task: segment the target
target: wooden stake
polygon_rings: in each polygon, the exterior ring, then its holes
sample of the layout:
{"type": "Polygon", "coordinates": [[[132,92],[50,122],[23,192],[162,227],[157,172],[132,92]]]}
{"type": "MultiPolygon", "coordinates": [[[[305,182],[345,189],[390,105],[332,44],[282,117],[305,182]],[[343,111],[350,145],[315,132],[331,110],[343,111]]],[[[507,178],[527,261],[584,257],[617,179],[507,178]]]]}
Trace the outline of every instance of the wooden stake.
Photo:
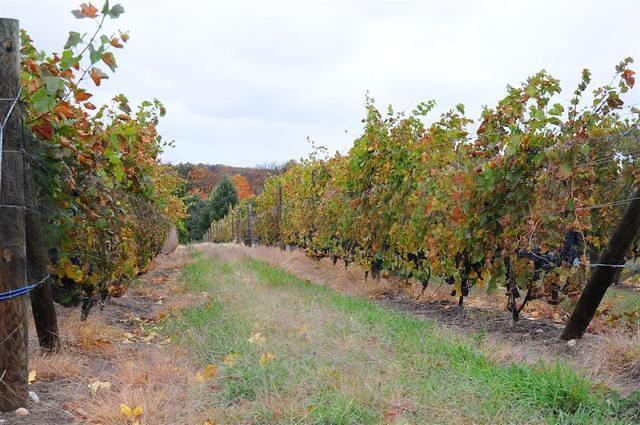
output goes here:
{"type": "Polygon", "coordinates": [[[252,234],[252,206],[250,202],[248,205],[247,227],[248,235],[247,240],[248,240],[247,244],[250,248],[252,245],[252,239],[253,241],[252,234]]]}
{"type": "MultiPolygon", "coordinates": [[[[20,150],[22,133],[20,116],[21,108],[17,104],[4,127],[3,138],[2,168],[0,187],[0,252],[0,291],[5,291],[25,286],[26,282],[25,213],[24,208],[23,173],[23,163],[22,156],[11,152],[20,150]]],[[[27,345],[27,296],[21,296],[0,302],[0,377],[0,410],[7,411],[23,406],[27,398],[27,378],[28,368],[27,345]]],[[[0,98],[12,99],[18,95],[20,86],[20,59],[19,24],[18,20],[0,18],[0,98]]],[[[0,124],[4,121],[11,105],[11,101],[1,101],[0,106],[0,124]]]]}
{"type": "MultiPolygon", "coordinates": [[[[618,268],[602,266],[596,266],[592,273],[590,279],[581,295],[561,336],[565,340],[581,338],[588,327],[609,286],[613,283],[618,268]]],[[[598,262],[599,264],[620,265],[624,263],[625,256],[640,230],[640,188],[638,188],[629,203],[622,219],[610,239],[598,262]]]]}
{"type": "Polygon", "coordinates": [[[282,203],[283,199],[282,192],[282,186],[278,184],[278,188],[277,211],[277,231],[278,243],[281,250],[285,249],[283,242],[281,230],[282,222],[282,203]]]}
{"type": "MultiPolygon", "coordinates": [[[[41,217],[37,212],[38,205],[36,200],[31,166],[27,158],[23,156],[24,160],[24,191],[26,211],[25,222],[25,227],[27,266],[27,277],[29,282],[38,282],[47,276],[48,256],[42,228],[41,217]]],[[[60,346],[56,311],[49,279],[32,290],[30,295],[32,311],[39,342],[41,349],[52,352],[59,350],[60,346]]]]}

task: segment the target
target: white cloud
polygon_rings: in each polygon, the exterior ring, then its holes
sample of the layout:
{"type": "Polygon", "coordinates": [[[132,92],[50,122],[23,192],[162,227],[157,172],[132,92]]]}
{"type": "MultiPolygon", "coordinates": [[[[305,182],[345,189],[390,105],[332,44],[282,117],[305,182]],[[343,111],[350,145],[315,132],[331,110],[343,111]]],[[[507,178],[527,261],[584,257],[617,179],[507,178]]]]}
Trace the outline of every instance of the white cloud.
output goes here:
{"type": "MultiPolygon", "coordinates": [[[[176,139],[177,147],[164,153],[167,160],[247,165],[299,157],[308,151],[307,136],[332,149],[347,149],[360,128],[365,93],[369,90],[382,107],[390,102],[397,110],[410,109],[419,101],[436,98],[440,112],[462,101],[474,117],[483,105],[495,103],[503,94],[506,84],[516,84],[543,68],[562,80],[565,91],[561,97],[568,98],[585,66],[593,71],[595,84],[609,82],[615,63],[640,51],[640,3],[634,0],[618,1],[407,1],[121,1],[127,13],[109,27],[131,30],[131,42],[117,57],[120,66],[117,73],[97,91],[101,100],[119,91],[136,101],[156,96],[167,104],[169,114],[160,127],[166,139],[176,139]]],[[[69,12],[79,1],[32,1],[0,0],[0,15],[18,18],[41,49],[58,50],[70,29],[90,29],[89,23],[75,20],[69,12]]],[[[639,91],[630,94],[631,103],[640,103],[639,91]]]]}

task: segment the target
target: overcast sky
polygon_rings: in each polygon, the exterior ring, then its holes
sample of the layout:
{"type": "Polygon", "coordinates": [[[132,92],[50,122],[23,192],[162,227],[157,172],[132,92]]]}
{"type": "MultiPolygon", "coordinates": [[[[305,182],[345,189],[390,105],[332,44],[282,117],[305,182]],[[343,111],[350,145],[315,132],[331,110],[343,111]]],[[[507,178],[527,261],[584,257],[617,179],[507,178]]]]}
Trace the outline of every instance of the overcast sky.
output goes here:
{"type": "MultiPolygon", "coordinates": [[[[119,70],[96,91],[103,101],[122,91],[134,102],[157,96],[169,109],[160,129],[165,138],[176,140],[176,147],[164,153],[164,159],[171,162],[202,162],[246,166],[301,157],[309,151],[307,136],[332,150],[346,151],[361,130],[365,95],[369,91],[381,108],[391,103],[396,110],[412,109],[421,100],[436,99],[439,113],[461,102],[475,119],[483,105],[493,105],[505,92],[506,84],[517,84],[543,68],[561,80],[564,91],[559,99],[569,99],[584,66],[592,70],[594,83],[609,83],[615,64],[628,55],[640,61],[640,0],[521,1],[383,1],[379,0],[303,1],[175,0],[169,1],[122,0],[126,13],[109,25],[109,30],[129,30],[131,39],[125,49],[116,52],[119,70]]],[[[41,50],[60,51],[70,29],[86,33],[94,28],[91,21],[74,19],[70,12],[81,1],[59,0],[0,0],[0,16],[19,19],[41,50]]],[[[628,98],[629,104],[640,103],[639,89],[635,88],[628,98]]]]}

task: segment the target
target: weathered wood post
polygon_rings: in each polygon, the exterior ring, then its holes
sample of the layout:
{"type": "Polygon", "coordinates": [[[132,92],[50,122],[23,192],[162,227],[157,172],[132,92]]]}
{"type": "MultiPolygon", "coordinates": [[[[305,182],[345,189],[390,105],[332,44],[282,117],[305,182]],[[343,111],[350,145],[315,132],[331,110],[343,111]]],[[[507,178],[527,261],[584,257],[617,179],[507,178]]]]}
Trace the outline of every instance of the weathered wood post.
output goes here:
{"type": "Polygon", "coordinates": [[[281,250],[284,250],[285,248],[282,237],[282,233],[281,229],[282,225],[282,203],[283,199],[282,192],[282,187],[279,183],[278,188],[277,211],[277,230],[278,244],[281,250]]]}
{"type": "Polygon", "coordinates": [[[248,207],[247,226],[247,230],[248,234],[247,239],[247,244],[250,248],[252,245],[253,238],[252,225],[252,207],[251,203],[248,203],[248,207]]]}
{"type": "MultiPolygon", "coordinates": [[[[609,266],[596,266],[575,307],[561,337],[566,340],[581,338],[588,327],[609,286],[613,283],[618,268],[609,266]]],[[[626,254],[640,230],[640,187],[630,199],[630,200],[622,219],[610,239],[607,246],[600,256],[599,264],[612,265],[620,265],[624,264],[626,254]]]]}
{"type": "Polygon", "coordinates": [[[231,218],[232,232],[232,242],[237,243],[236,221],[235,215],[236,216],[235,210],[232,214],[231,218]]]}
{"type": "Polygon", "coordinates": [[[235,232],[235,243],[240,243],[240,237],[241,239],[240,232],[241,234],[240,227],[240,220],[239,215],[237,211],[234,212],[235,232]]]}
{"type": "Polygon", "coordinates": [[[25,214],[25,228],[27,267],[27,281],[33,282],[45,281],[31,291],[31,306],[40,347],[47,351],[59,351],[60,345],[56,311],[51,287],[47,277],[47,268],[49,261],[42,228],[41,218],[37,211],[38,206],[35,197],[32,169],[27,157],[23,155],[24,161],[24,192],[26,209],[25,214]]]}
{"type": "MultiPolygon", "coordinates": [[[[19,21],[0,17],[0,99],[0,124],[4,123],[0,180],[0,292],[24,287],[26,282],[25,212],[24,207],[23,172],[23,161],[21,156],[13,153],[20,150],[22,130],[19,105],[12,102],[18,96],[20,87],[20,64],[19,21]]],[[[13,410],[23,405],[27,397],[27,378],[28,368],[27,345],[27,299],[24,295],[0,301],[0,380],[0,411],[13,410]]]]}

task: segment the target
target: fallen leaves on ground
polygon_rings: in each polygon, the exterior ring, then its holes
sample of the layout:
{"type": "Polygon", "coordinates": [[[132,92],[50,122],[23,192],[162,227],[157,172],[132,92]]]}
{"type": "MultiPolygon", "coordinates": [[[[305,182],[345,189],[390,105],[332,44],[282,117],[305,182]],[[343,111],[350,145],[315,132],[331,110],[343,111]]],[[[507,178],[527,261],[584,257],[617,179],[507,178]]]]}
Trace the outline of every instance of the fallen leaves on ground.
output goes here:
{"type": "Polygon", "coordinates": [[[127,418],[133,420],[133,424],[136,425],[140,424],[138,419],[142,416],[143,412],[143,408],[139,405],[132,408],[128,405],[123,403],[120,407],[121,414],[127,418]]]}
{"type": "Polygon", "coordinates": [[[266,364],[275,360],[275,356],[271,353],[262,353],[259,360],[259,363],[261,367],[264,367],[266,364]]]}
{"type": "Polygon", "coordinates": [[[198,371],[195,376],[195,379],[199,382],[205,382],[205,380],[211,380],[216,378],[218,373],[218,369],[216,365],[214,364],[209,364],[209,365],[205,367],[203,371],[198,371]]]}
{"type": "Polygon", "coordinates": [[[237,359],[240,355],[237,353],[230,353],[226,355],[223,361],[223,362],[226,366],[231,367],[236,363],[237,359]]]}
{"type": "Polygon", "coordinates": [[[96,379],[88,384],[88,388],[90,393],[92,397],[96,397],[99,391],[100,392],[109,391],[111,388],[111,383],[107,381],[101,381],[96,379]]]}
{"type": "Polygon", "coordinates": [[[28,384],[31,384],[36,380],[37,374],[35,370],[30,370],[28,374],[28,384]]]}
{"type": "Polygon", "coordinates": [[[248,341],[253,344],[259,345],[263,345],[264,344],[266,340],[264,336],[263,336],[261,332],[257,332],[250,337],[248,341]]]}

